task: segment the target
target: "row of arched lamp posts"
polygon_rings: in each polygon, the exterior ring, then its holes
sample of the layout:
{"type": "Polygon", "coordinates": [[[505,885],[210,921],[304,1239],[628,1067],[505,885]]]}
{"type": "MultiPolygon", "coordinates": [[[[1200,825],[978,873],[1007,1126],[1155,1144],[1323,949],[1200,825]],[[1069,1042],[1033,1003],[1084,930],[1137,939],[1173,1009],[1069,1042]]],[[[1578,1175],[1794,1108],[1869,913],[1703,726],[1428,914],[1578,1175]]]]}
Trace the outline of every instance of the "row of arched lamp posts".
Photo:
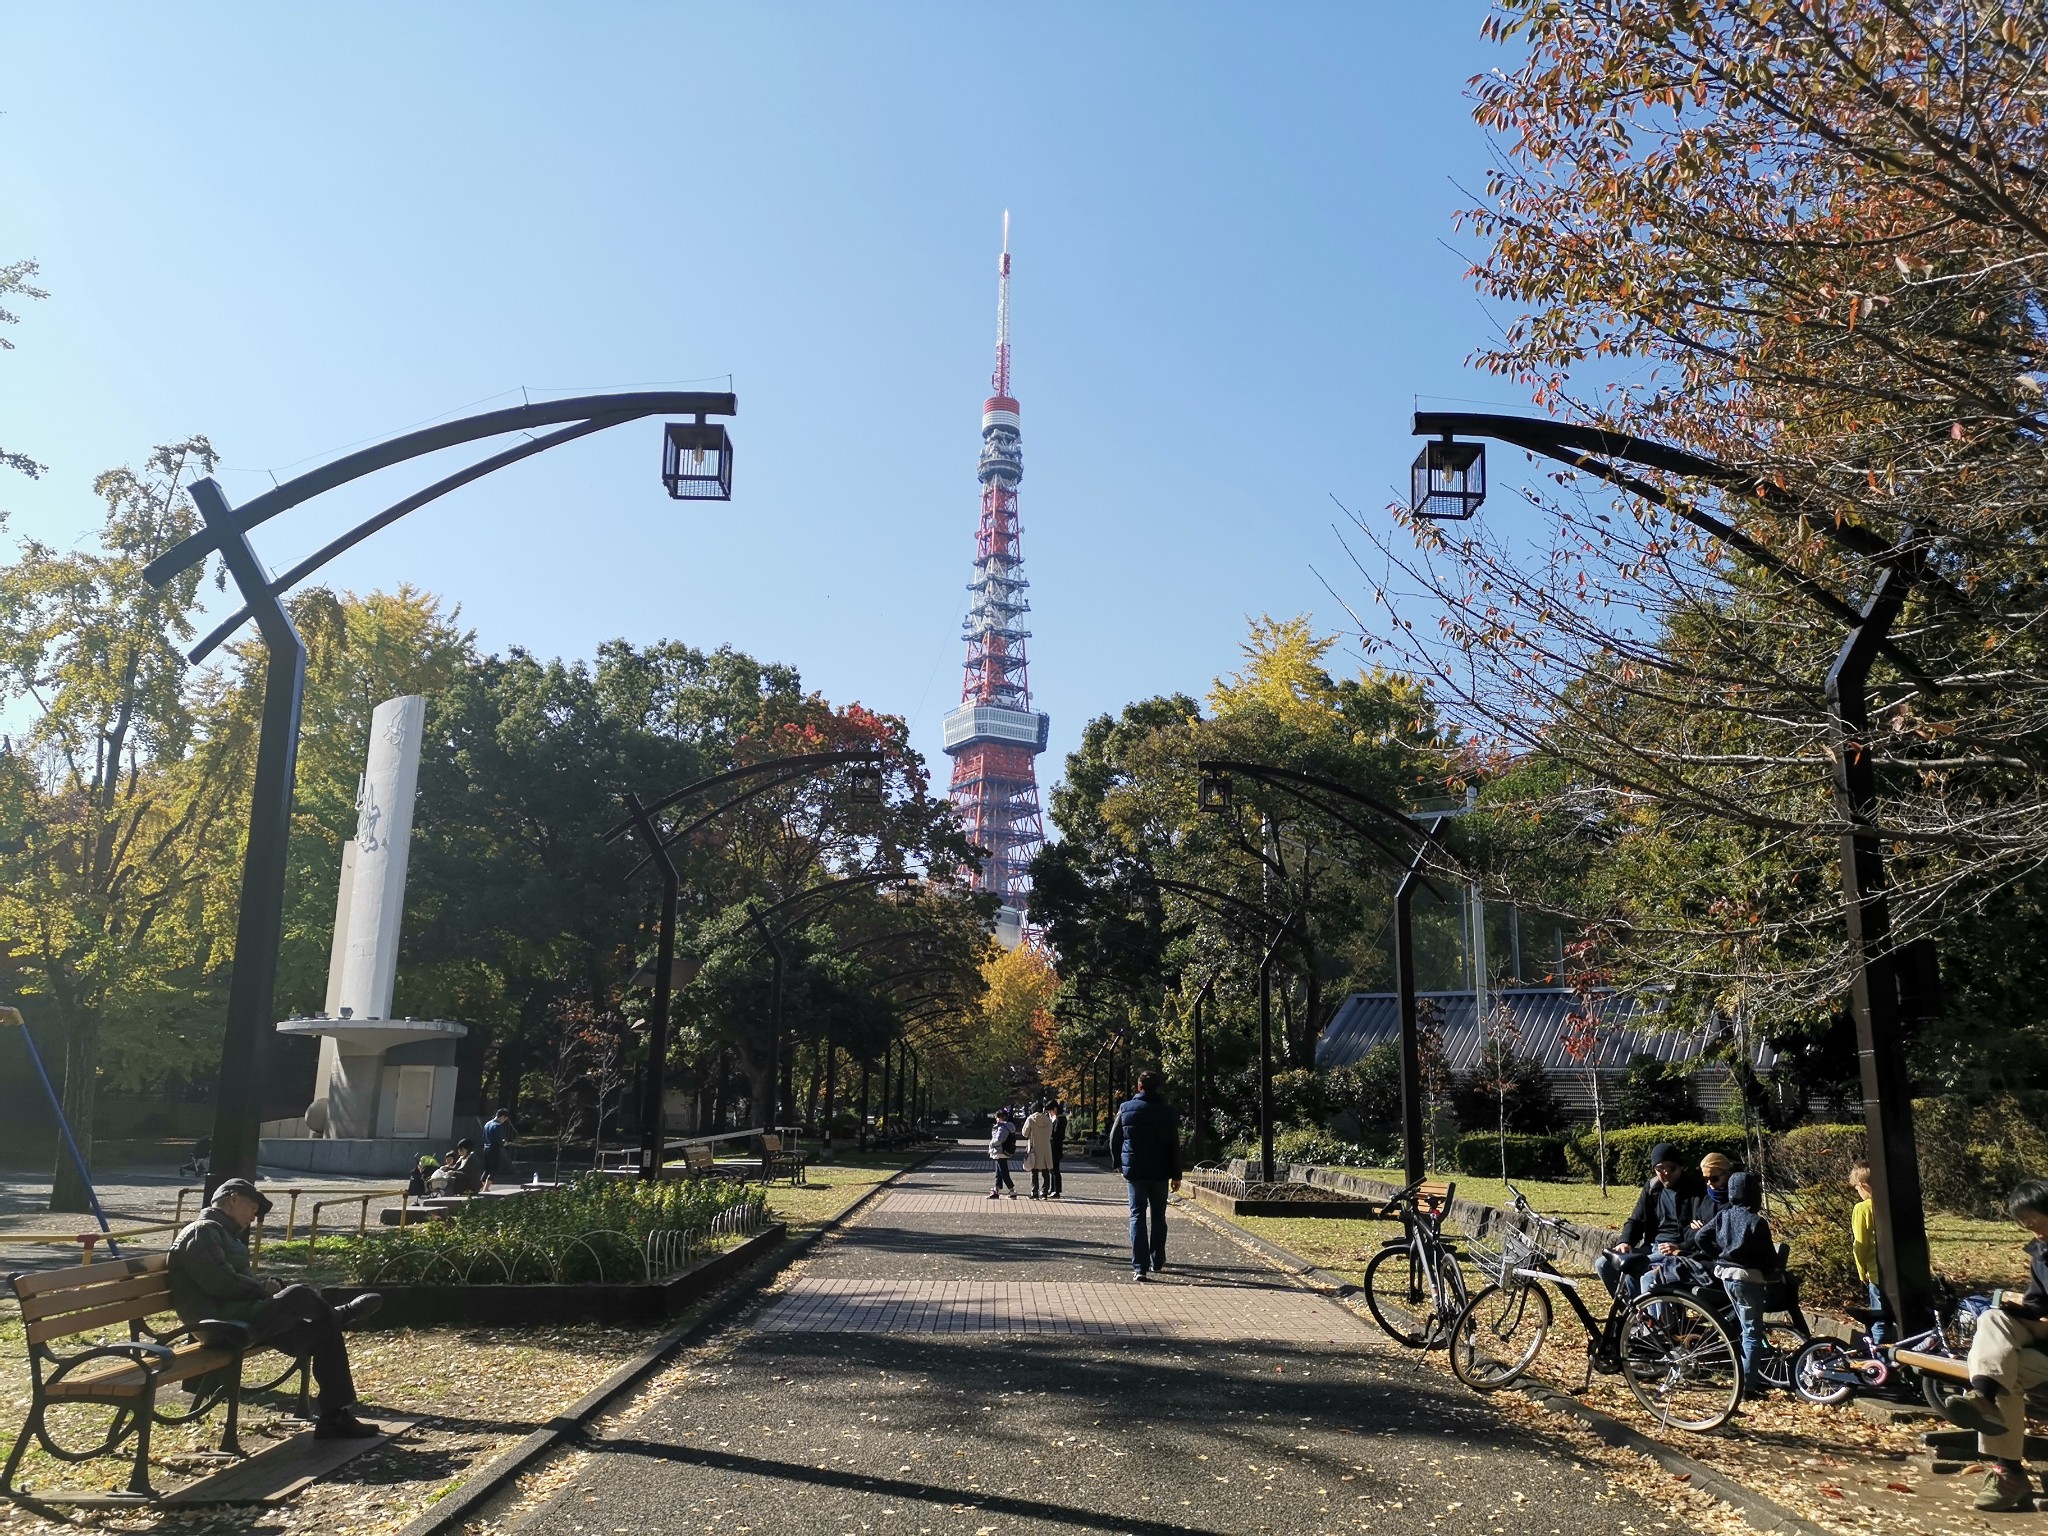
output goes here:
{"type": "Polygon", "coordinates": [[[1422,518],[1462,520],[1473,516],[1485,500],[1485,445],[1488,438],[1547,457],[1656,504],[1736,553],[1781,577],[1846,630],[1823,683],[1831,721],[1834,806],[1842,824],[1840,865],[1846,933],[1852,957],[1851,1009],[1855,1025],[1882,1285],[1889,1307],[1910,1331],[1932,1314],[1933,1290],[1904,1045],[1909,1022],[1938,1008],[1939,977],[1931,942],[1899,947],[1891,935],[1870,732],[1868,682],[1874,659],[1883,655],[1917,691],[1933,693],[1936,683],[1891,637],[1892,628],[1914,588],[1967,604],[1967,599],[1936,566],[1931,546],[1907,529],[1896,543],[1823,509],[1801,523],[1880,572],[1866,596],[1855,602],[1824,587],[1736,527],[1631,469],[1700,481],[1796,516],[1804,507],[1799,498],[1750,472],[1669,445],[1585,426],[1502,414],[1416,412],[1412,431],[1429,437],[1411,470],[1411,511],[1422,518]]]}

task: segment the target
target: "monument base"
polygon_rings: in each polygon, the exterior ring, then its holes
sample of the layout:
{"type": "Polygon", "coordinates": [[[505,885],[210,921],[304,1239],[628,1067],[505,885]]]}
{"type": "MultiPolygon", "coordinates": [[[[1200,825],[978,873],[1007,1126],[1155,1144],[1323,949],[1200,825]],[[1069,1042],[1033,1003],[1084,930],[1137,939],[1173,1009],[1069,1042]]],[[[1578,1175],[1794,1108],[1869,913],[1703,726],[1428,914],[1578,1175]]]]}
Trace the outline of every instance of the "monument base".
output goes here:
{"type": "Polygon", "coordinates": [[[440,1157],[448,1148],[420,1138],[333,1139],[306,1137],[263,1137],[259,1142],[258,1163],[265,1168],[354,1177],[403,1177],[409,1174],[422,1153],[440,1157]]]}

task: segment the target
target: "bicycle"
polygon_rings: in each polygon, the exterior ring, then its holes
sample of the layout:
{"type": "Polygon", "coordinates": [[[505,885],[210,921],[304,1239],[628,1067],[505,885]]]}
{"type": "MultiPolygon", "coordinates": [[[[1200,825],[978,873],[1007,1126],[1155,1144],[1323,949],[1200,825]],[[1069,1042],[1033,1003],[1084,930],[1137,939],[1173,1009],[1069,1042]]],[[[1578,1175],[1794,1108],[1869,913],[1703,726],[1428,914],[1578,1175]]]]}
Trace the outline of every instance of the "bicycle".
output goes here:
{"type": "Polygon", "coordinates": [[[1441,1231],[1455,1185],[1445,1186],[1439,1194],[1420,1179],[1393,1195],[1378,1213],[1378,1219],[1400,1218],[1404,1235],[1386,1241],[1364,1270],[1362,1285],[1371,1316],[1388,1335],[1409,1348],[1435,1349],[1447,1339],[1450,1324],[1468,1304],[1469,1292],[1456,1247],[1441,1231]]]}
{"type": "Polygon", "coordinates": [[[1743,1383],[1735,1334],[1707,1302],[1687,1288],[1660,1284],[1645,1293],[1615,1300],[1605,1318],[1596,1318],[1580,1294],[1581,1280],[1559,1273],[1545,1239],[1576,1240],[1580,1233],[1570,1222],[1536,1213],[1511,1185],[1515,1211],[1535,1230],[1506,1229],[1497,1280],[1474,1295],[1451,1327],[1449,1356],[1454,1375],[1477,1392],[1495,1392],[1517,1381],[1537,1360],[1555,1320],[1549,1290],[1560,1290],[1586,1334],[1584,1391],[1595,1372],[1621,1375],[1640,1404],[1662,1423],[1698,1433],[1724,1424],[1742,1401],[1743,1383]]]}
{"type": "Polygon", "coordinates": [[[1967,1390],[1967,1383],[1916,1368],[1895,1358],[1900,1351],[1960,1360],[1966,1359],[1978,1316],[1989,1307],[1989,1297],[1960,1297],[1944,1287],[1936,1308],[1935,1326],[1898,1341],[1874,1343],[1868,1329],[1887,1315],[1864,1307],[1846,1309],[1863,1327],[1851,1345],[1832,1338],[1814,1338],[1793,1361],[1793,1389],[1803,1400],[1825,1406],[1837,1406],[1858,1392],[1885,1393],[1917,1391],[1930,1408],[1942,1414],[1949,1398],[1967,1390]]]}

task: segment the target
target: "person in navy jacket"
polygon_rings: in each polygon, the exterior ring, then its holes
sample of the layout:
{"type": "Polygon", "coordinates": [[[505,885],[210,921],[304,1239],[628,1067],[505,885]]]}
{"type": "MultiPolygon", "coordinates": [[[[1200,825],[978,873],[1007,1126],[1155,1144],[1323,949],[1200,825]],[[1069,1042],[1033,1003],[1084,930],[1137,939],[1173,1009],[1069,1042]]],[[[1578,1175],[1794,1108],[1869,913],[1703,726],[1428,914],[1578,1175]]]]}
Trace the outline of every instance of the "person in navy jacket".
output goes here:
{"type": "Polygon", "coordinates": [[[1177,1113],[1165,1097],[1163,1074],[1153,1069],[1140,1074],[1138,1094],[1118,1107],[1109,1142],[1110,1153],[1127,1181],[1134,1281],[1165,1269],[1166,1213],[1169,1190],[1178,1190],[1182,1172],[1177,1113]]]}

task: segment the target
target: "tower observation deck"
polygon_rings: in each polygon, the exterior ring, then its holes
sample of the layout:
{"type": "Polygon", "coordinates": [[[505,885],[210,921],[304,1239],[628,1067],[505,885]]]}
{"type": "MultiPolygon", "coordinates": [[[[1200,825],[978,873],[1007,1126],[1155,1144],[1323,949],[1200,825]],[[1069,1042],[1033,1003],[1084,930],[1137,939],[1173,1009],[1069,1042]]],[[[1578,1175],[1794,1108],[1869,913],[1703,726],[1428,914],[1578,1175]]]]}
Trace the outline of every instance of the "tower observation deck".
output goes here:
{"type": "Polygon", "coordinates": [[[943,720],[943,748],[954,760],[950,791],[964,830],[984,856],[972,884],[1001,900],[997,936],[1011,946],[1021,939],[1030,886],[1029,866],[1044,840],[1034,761],[1047,745],[1050,718],[1031,707],[1023,616],[1029,611],[1020,547],[1017,488],[1022,478],[1020,411],[1010,388],[1008,213],[999,268],[998,329],[992,396],[984,404],[978,476],[982,487],[981,512],[964,634],[967,647],[961,704],[943,720]]]}

